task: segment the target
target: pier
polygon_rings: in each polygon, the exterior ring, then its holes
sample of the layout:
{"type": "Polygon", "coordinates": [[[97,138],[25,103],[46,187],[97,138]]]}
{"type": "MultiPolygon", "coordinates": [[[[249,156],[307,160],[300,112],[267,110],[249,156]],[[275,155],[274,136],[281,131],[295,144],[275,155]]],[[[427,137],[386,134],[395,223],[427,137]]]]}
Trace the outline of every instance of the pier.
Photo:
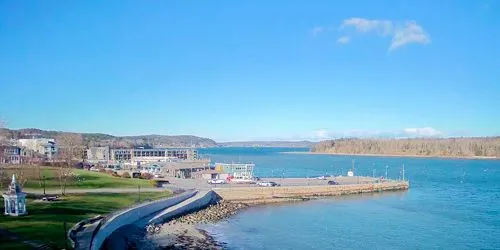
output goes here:
{"type": "Polygon", "coordinates": [[[364,193],[370,193],[388,191],[408,190],[410,182],[406,181],[390,180],[380,181],[374,178],[368,177],[344,177],[335,179],[340,185],[327,185],[327,181],[323,180],[299,178],[270,179],[278,183],[281,181],[281,186],[273,187],[240,187],[233,185],[230,187],[222,187],[213,189],[222,199],[230,201],[248,204],[260,204],[301,200],[305,200],[313,198],[322,197],[346,195],[364,193]]]}

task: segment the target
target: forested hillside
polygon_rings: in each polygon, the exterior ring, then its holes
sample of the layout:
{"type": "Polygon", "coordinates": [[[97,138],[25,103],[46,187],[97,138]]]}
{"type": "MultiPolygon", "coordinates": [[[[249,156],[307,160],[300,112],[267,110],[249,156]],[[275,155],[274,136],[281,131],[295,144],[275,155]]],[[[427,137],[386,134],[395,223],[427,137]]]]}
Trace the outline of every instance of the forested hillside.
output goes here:
{"type": "Polygon", "coordinates": [[[317,143],[311,150],[312,152],[325,153],[354,154],[371,154],[394,155],[408,155],[429,156],[452,157],[500,157],[500,137],[484,137],[482,138],[448,138],[444,139],[430,138],[402,139],[340,139],[324,141],[317,143]]]}
{"type": "Polygon", "coordinates": [[[37,129],[21,129],[17,130],[5,129],[0,129],[0,135],[8,139],[36,138],[40,137],[47,138],[55,138],[63,134],[80,134],[86,146],[107,146],[115,148],[129,148],[141,146],[146,147],[213,147],[217,145],[216,142],[211,139],[188,135],[173,135],[175,136],[157,135],[129,136],[116,136],[98,133],[73,133],[57,131],[49,131],[37,129]]]}

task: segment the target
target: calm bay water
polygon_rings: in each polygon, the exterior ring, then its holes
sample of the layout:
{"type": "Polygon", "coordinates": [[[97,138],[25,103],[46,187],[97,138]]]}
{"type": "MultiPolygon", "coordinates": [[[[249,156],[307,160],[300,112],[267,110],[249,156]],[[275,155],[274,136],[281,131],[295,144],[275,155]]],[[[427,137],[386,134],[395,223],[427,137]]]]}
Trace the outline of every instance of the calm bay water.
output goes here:
{"type": "Polygon", "coordinates": [[[500,160],[479,160],[381,157],[285,154],[279,152],[305,150],[301,149],[269,148],[216,148],[200,150],[200,153],[215,161],[232,162],[252,162],[256,164],[255,174],[259,176],[290,177],[302,177],[346,173],[354,161],[358,174],[365,175],[385,176],[386,170],[389,178],[400,178],[402,166],[405,163],[405,175],[410,181],[411,186],[409,191],[323,199],[305,202],[253,207],[231,217],[228,221],[209,226],[205,228],[219,240],[227,243],[228,249],[500,249],[500,160]]]}

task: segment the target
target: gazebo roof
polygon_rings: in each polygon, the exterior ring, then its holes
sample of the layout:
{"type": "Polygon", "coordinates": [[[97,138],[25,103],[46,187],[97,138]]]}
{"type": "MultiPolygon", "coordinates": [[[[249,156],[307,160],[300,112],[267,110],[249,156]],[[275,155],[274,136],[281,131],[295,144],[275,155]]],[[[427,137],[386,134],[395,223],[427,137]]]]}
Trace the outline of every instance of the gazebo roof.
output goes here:
{"type": "Polygon", "coordinates": [[[21,188],[17,182],[16,181],[15,175],[13,175],[12,178],[12,180],[7,191],[6,190],[5,194],[10,195],[14,195],[21,194],[23,193],[21,188]]]}

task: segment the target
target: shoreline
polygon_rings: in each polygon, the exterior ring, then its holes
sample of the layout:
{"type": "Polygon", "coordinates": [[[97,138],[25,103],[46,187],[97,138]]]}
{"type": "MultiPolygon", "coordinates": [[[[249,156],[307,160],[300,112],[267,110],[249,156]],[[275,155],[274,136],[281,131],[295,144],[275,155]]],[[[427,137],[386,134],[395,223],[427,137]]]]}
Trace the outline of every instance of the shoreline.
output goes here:
{"type": "Polygon", "coordinates": [[[294,154],[317,155],[327,155],[350,156],[357,156],[380,157],[397,157],[402,158],[406,157],[411,158],[426,158],[449,159],[460,159],[481,160],[500,160],[500,157],[490,156],[450,156],[418,155],[410,155],[388,154],[370,154],[364,153],[360,154],[348,153],[321,152],[310,152],[296,151],[291,152],[279,152],[282,154],[294,154]]]}
{"type": "Polygon", "coordinates": [[[156,249],[224,249],[225,243],[217,241],[214,236],[199,226],[204,225],[208,225],[218,223],[225,220],[234,215],[241,210],[245,209],[250,206],[242,203],[221,200],[205,208],[173,219],[155,227],[155,232],[148,235],[146,239],[154,244],[156,249]]]}

